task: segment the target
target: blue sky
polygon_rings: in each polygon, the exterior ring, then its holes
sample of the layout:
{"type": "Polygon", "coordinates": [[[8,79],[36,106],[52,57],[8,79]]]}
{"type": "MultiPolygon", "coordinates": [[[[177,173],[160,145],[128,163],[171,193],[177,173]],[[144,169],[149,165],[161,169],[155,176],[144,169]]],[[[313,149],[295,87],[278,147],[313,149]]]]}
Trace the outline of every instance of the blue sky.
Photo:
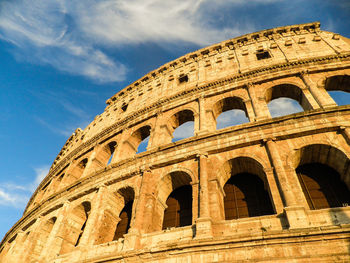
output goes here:
{"type": "MultiPolygon", "coordinates": [[[[197,0],[83,0],[1,0],[0,7],[0,168],[0,239],[21,216],[26,203],[41,179],[46,175],[51,164],[67,139],[77,127],[83,128],[104,110],[106,100],[128,84],[161,65],[182,55],[208,45],[244,34],[275,27],[316,21],[320,21],[322,29],[339,33],[350,38],[350,0],[314,0],[296,1],[272,0],[219,0],[215,1],[197,0]]],[[[296,110],[295,105],[285,100],[282,104],[287,112],[296,110]]],[[[350,97],[342,97],[342,104],[350,103],[350,97]]],[[[225,116],[223,125],[232,121],[225,116]]],[[[237,112],[236,118],[245,118],[237,112]]]]}

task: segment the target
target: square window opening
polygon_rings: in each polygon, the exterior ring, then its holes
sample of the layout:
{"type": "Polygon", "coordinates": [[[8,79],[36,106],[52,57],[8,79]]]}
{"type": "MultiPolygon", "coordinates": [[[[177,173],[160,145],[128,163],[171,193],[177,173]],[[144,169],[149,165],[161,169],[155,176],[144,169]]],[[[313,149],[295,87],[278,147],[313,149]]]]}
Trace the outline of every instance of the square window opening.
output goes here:
{"type": "Polygon", "coordinates": [[[186,75],[182,76],[179,77],[179,82],[180,84],[186,82],[188,82],[188,76],[186,75]]]}
{"type": "Polygon", "coordinates": [[[263,51],[265,52],[260,52],[256,54],[258,60],[266,59],[271,58],[271,56],[269,52],[267,51],[263,51]]]}

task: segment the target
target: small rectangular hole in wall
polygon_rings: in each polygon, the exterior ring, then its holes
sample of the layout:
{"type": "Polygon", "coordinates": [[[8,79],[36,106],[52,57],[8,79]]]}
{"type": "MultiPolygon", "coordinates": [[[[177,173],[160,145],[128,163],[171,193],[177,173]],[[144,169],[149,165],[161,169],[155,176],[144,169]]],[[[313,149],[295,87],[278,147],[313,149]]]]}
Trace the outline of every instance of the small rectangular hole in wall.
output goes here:
{"type": "Polygon", "coordinates": [[[271,58],[271,56],[268,51],[263,51],[265,52],[260,52],[256,54],[258,60],[266,59],[271,58]]]}
{"type": "Polygon", "coordinates": [[[127,110],[128,104],[123,104],[121,108],[123,111],[124,112],[127,110]]]}
{"type": "Polygon", "coordinates": [[[179,79],[179,83],[180,83],[188,82],[188,76],[186,75],[182,76],[180,76],[179,79]]]}

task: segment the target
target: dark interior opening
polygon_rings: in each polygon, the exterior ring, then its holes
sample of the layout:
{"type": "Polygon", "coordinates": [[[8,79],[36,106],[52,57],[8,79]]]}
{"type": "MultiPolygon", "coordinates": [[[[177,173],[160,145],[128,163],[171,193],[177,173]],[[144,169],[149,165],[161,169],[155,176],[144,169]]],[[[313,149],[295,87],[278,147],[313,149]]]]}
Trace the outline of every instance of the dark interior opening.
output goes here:
{"type": "Polygon", "coordinates": [[[256,54],[258,60],[266,59],[271,58],[271,56],[269,52],[267,51],[262,51],[264,52],[260,52],[256,54]]]}
{"type": "Polygon", "coordinates": [[[310,208],[311,209],[318,209],[335,207],[348,206],[350,203],[350,192],[349,190],[343,181],[341,181],[339,173],[332,168],[326,165],[319,163],[310,163],[299,166],[296,170],[303,191],[310,208]]]}
{"type": "Polygon", "coordinates": [[[189,184],[178,188],[173,191],[169,196],[166,202],[167,207],[164,212],[163,227],[162,229],[166,229],[172,227],[180,227],[190,225],[192,225],[192,188],[189,184]]]}
{"type": "Polygon", "coordinates": [[[264,188],[264,184],[262,180],[257,176],[253,174],[247,173],[243,173],[232,176],[224,186],[224,191],[226,195],[224,199],[225,217],[226,220],[266,215],[274,214],[273,208],[270,199],[268,192],[264,188]]]}

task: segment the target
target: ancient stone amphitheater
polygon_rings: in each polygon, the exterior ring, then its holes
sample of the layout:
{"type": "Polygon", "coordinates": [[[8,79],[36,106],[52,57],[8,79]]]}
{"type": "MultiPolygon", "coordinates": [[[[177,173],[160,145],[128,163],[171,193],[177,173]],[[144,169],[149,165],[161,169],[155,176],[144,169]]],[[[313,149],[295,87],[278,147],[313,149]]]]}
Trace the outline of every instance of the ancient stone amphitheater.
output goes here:
{"type": "Polygon", "coordinates": [[[22,217],[3,238],[0,248],[0,262],[253,262],[257,261],[300,262],[350,262],[350,106],[338,106],[327,92],[336,90],[350,92],[350,40],[338,34],[322,31],[318,22],[266,30],[232,39],[185,55],[151,72],[108,99],[105,111],[83,130],[77,129],[62,148],[47,175],[31,198],[22,217]],[[267,105],[271,100],[284,97],[298,101],[304,112],[272,118],[267,105]],[[235,109],[243,110],[249,122],[222,129],[216,129],[217,118],[221,113],[235,109]],[[172,143],[174,129],[189,121],[194,121],[194,136],[172,143]],[[147,151],[137,153],[138,145],[149,136],[147,151]]]}

